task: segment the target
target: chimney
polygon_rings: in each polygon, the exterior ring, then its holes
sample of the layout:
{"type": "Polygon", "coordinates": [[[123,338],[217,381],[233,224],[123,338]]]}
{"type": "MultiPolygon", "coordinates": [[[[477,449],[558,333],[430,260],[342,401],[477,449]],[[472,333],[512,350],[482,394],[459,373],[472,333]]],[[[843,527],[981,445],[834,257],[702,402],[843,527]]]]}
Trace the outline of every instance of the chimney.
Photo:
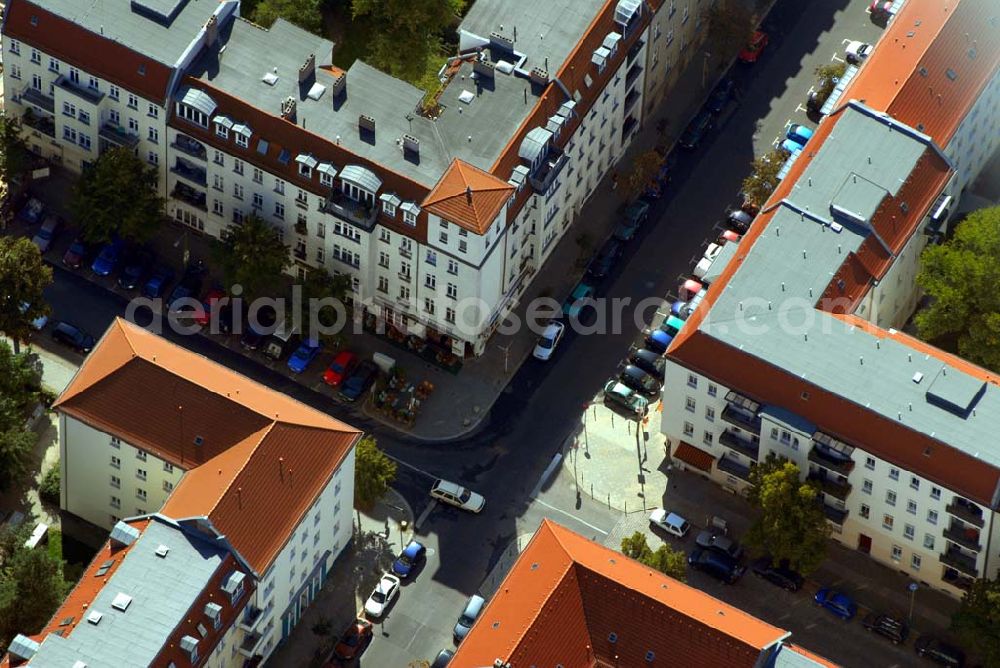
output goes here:
{"type": "Polygon", "coordinates": [[[472,191],[471,186],[467,185],[465,193],[466,195],[467,204],[471,206],[472,204],[472,191]]]}
{"type": "Polygon", "coordinates": [[[333,68],[332,71],[334,78],[331,88],[331,97],[336,98],[342,94],[346,89],[346,71],[337,68],[333,68]]]}
{"type": "Polygon", "coordinates": [[[296,123],[296,100],[290,96],[284,99],[281,104],[281,117],[293,123],[296,123]]]}
{"type": "Polygon", "coordinates": [[[476,60],[473,65],[473,71],[479,76],[485,78],[494,79],[495,70],[495,66],[488,58],[484,57],[484,58],[476,60]]]}
{"type": "Polygon", "coordinates": [[[279,468],[279,474],[282,480],[284,480],[284,460],[283,456],[278,458],[279,468]]]}
{"type": "Polygon", "coordinates": [[[419,155],[419,140],[414,136],[407,134],[402,134],[402,145],[404,154],[411,154],[419,155]]]}
{"type": "Polygon", "coordinates": [[[309,55],[304,63],[299,69],[298,79],[300,84],[304,83],[315,76],[315,54],[309,54],[309,55]]]}
{"type": "Polygon", "coordinates": [[[367,131],[374,134],[376,129],[376,123],[374,118],[365,114],[361,114],[358,121],[359,129],[363,131],[367,131]]]}
{"type": "Polygon", "coordinates": [[[529,78],[532,83],[543,85],[547,85],[549,81],[549,76],[548,71],[540,67],[534,67],[530,73],[529,78]]]}
{"type": "Polygon", "coordinates": [[[491,46],[498,47],[509,52],[513,52],[513,40],[512,40],[499,31],[493,31],[490,35],[490,42],[491,46]]]}
{"type": "Polygon", "coordinates": [[[212,46],[218,41],[218,20],[217,16],[213,14],[208,20],[205,25],[205,41],[208,46],[212,46]]]}

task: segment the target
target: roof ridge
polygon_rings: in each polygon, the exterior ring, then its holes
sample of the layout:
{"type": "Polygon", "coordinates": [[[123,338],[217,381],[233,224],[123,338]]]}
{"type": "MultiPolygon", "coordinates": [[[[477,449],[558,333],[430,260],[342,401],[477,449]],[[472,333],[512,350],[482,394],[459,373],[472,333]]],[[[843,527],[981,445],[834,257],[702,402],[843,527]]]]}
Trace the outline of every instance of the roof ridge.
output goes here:
{"type": "MultiPolygon", "coordinates": [[[[210,517],[219,504],[228,494],[236,480],[246,467],[260,446],[278,423],[273,421],[264,428],[254,433],[260,435],[239,467],[235,469],[228,483],[223,490],[221,494],[216,495],[213,503],[209,509],[204,513],[206,517],[210,517]]],[[[241,444],[234,444],[214,457],[197,467],[206,466],[212,461],[218,457],[230,452],[241,444]]]]}

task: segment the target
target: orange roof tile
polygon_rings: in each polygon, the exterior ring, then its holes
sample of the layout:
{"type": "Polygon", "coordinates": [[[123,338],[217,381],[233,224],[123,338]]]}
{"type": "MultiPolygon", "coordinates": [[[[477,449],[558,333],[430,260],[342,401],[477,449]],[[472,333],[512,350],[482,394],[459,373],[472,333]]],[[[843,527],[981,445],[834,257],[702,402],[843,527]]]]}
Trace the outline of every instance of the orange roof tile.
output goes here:
{"type": "Polygon", "coordinates": [[[491,174],[456,158],[452,162],[434,188],[423,201],[422,207],[431,212],[477,234],[485,234],[515,189],[511,185],[491,174]]]}
{"type": "Polygon", "coordinates": [[[161,510],[176,519],[205,515],[259,573],[266,569],[310,505],[359,438],[360,431],[122,319],[117,318],[54,405],[59,410],[188,470],[161,510]]]}
{"type": "Polygon", "coordinates": [[[461,666],[490,666],[497,657],[516,666],[561,664],[569,668],[599,665],[644,666],[649,651],[673,664],[731,668],[755,665],[763,651],[787,637],[788,633],[545,519],[458,650],[452,662],[461,666]]]}
{"type": "Polygon", "coordinates": [[[711,472],[715,457],[708,453],[686,442],[681,441],[678,446],[673,456],[688,464],[706,472],[711,472]]]}

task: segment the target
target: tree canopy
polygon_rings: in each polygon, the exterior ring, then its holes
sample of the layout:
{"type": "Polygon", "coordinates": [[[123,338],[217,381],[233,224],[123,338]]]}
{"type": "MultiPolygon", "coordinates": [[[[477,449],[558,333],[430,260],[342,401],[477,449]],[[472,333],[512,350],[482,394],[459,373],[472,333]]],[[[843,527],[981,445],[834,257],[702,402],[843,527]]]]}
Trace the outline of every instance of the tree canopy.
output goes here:
{"type": "Polygon", "coordinates": [[[768,553],[775,561],[788,560],[790,567],[806,575],[816,570],[825,557],[830,529],[821,506],[818,489],[814,484],[800,481],[800,471],[797,465],[771,453],[764,461],[751,467],[750,481],[753,486],[748,495],[749,502],[762,512],[743,539],[756,553],[768,553]]]}
{"type": "Polygon", "coordinates": [[[27,549],[23,544],[33,523],[27,522],[19,529],[3,529],[0,538],[0,587],[0,646],[7,648],[17,633],[32,634],[39,632],[61,603],[67,591],[67,586],[63,578],[62,562],[45,549],[27,549]]]}
{"type": "Polygon", "coordinates": [[[52,281],[52,269],[44,263],[37,246],[25,237],[0,236],[0,330],[12,340],[15,350],[19,350],[19,343],[28,339],[33,330],[32,321],[49,314],[50,309],[44,298],[44,290],[52,281]]]}
{"type": "MultiPolygon", "coordinates": [[[[314,319],[325,328],[333,328],[336,324],[337,312],[326,303],[332,300],[344,305],[351,291],[351,277],[346,274],[332,274],[321,268],[310,268],[301,284],[302,289],[303,315],[307,328],[311,326],[314,319]]],[[[340,340],[339,334],[333,334],[330,342],[340,340]]]]}
{"type": "Polygon", "coordinates": [[[975,211],[956,227],[953,238],[939,245],[930,245],[923,252],[917,282],[930,298],[928,307],[917,312],[915,319],[919,336],[926,340],[953,338],[957,341],[957,352],[964,358],[994,371],[1000,371],[1000,292],[996,289],[1000,282],[1000,206],[975,211]]]}
{"type": "Polygon", "coordinates": [[[23,136],[19,119],[4,112],[0,111],[0,180],[10,185],[13,179],[23,173],[29,165],[30,154],[23,136]]]}
{"type": "Polygon", "coordinates": [[[369,508],[377,501],[383,497],[396,477],[397,469],[397,464],[391,459],[378,447],[375,439],[371,436],[366,436],[358,442],[355,451],[355,503],[358,508],[369,508]]]}
{"type": "Polygon", "coordinates": [[[280,17],[298,26],[303,29],[318,35],[322,35],[323,26],[322,15],[320,11],[323,0],[259,0],[248,10],[247,14],[253,22],[259,25],[270,28],[276,19],[280,17]]]}
{"type": "Polygon", "coordinates": [[[631,170],[621,184],[622,194],[626,200],[630,200],[641,195],[656,177],[664,160],[656,150],[649,150],[636,157],[631,170]]]}
{"type": "Polygon", "coordinates": [[[817,67],[815,71],[818,81],[818,85],[815,91],[818,99],[822,103],[826,101],[832,93],[836,85],[846,72],[847,63],[843,61],[838,61],[817,67]]]}
{"type": "Polygon", "coordinates": [[[663,544],[654,551],[648,544],[646,537],[642,532],[636,531],[635,533],[622,539],[621,548],[622,553],[649,567],[661,572],[680,581],[686,581],[687,565],[686,557],[683,552],[675,550],[667,544],[663,544]]]}
{"type": "Polygon", "coordinates": [[[290,266],[289,247],[282,242],[276,229],[266,221],[256,216],[251,215],[244,219],[242,224],[230,226],[222,235],[221,241],[217,246],[216,255],[230,286],[238,284],[242,287],[245,300],[279,292],[274,287],[281,283],[285,270],[290,266]]]}
{"type": "Polygon", "coordinates": [[[37,435],[25,427],[27,419],[41,398],[41,369],[36,357],[27,353],[14,353],[6,342],[0,342],[0,491],[29,473],[32,460],[33,449],[37,440],[37,435]]]}
{"type": "Polygon", "coordinates": [[[158,227],[164,215],[164,199],[158,195],[158,177],[156,171],[147,165],[128,148],[114,147],[103,153],[94,163],[84,170],[75,187],[71,206],[75,219],[80,221],[83,235],[89,242],[104,243],[119,238],[134,241],[147,240],[158,227]]]}
{"type": "Polygon", "coordinates": [[[713,46],[723,54],[739,51],[749,43],[757,27],[758,21],[751,11],[740,0],[717,0],[704,11],[703,19],[708,25],[708,34],[713,46]]]}
{"type": "Polygon", "coordinates": [[[964,595],[959,609],[952,618],[952,628],[964,645],[975,651],[987,666],[1000,666],[1000,580],[977,579],[964,595]]]}
{"type": "Polygon", "coordinates": [[[775,149],[755,159],[751,164],[751,173],[742,181],[742,190],[746,202],[757,208],[762,207],[779,183],[778,175],[788,155],[779,149],[775,149]]]}

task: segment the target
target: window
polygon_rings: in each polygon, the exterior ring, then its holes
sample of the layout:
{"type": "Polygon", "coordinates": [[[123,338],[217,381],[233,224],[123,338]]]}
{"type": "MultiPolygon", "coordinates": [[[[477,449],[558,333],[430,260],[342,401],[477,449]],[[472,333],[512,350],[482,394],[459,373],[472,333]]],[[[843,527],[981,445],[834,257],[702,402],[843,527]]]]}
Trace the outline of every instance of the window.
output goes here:
{"type": "Polygon", "coordinates": [[[897,561],[901,560],[902,554],[902,548],[893,544],[891,551],[891,556],[892,560],[897,561]]]}
{"type": "Polygon", "coordinates": [[[703,435],[703,443],[710,446],[712,445],[714,437],[713,433],[709,431],[705,431],[703,435]]]}
{"type": "Polygon", "coordinates": [[[110,477],[110,483],[112,487],[116,488],[120,488],[121,482],[120,476],[112,475],[110,477]]]}
{"type": "Polygon", "coordinates": [[[408,301],[410,297],[410,289],[408,286],[402,285],[399,290],[399,299],[404,301],[408,301]]]}
{"type": "Polygon", "coordinates": [[[894,519],[892,515],[885,514],[883,518],[883,527],[888,530],[893,530],[894,519]]]}
{"type": "Polygon", "coordinates": [[[262,184],[263,182],[263,173],[261,169],[255,167],[253,170],[253,174],[252,178],[255,183],[262,184]]]}
{"type": "Polygon", "coordinates": [[[864,519],[869,519],[870,515],[870,507],[866,504],[861,504],[859,512],[860,516],[864,519]]]}
{"type": "Polygon", "coordinates": [[[58,73],[60,68],[58,60],[53,58],[49,58],[49,70],[53,72],[58,73]]]}
{"type": "Polygon", "coordinates": [[[863,481],[863,485],[862,489],[863,493],[868,494],[872,494],[873,484],[872,480],[865,479],[863,481]]]}
{"type": "Polygon", "coordinates": [[[446,308],[445,318],[448,323],[455,324],[455,313],[454,309],[449,307],[450,308],[446,308]]]}
{"type": "Polygon", "coordinates": [[[112,495],[110,498],[110,504],[112,508],[119,509],[121,506],[121,501],[119,497],[112,495]]]}
{"type": "Polygon", "coordinates": [[[385,268],[389,268],[390,264],[390,257],[388,253],[380,250],[379,257],[379,266],[385,268]]]}
{"type": "Polygon", "coordinates": [[[447,268],[448,273],[453,275],[457,275],[459,267],[457,261],[449,259],[448,264],[448,270],[447,268]]]}
{"type": "Polygon", "coordinates": [[[128,122],[128,127],[131,132],[135,133],[139,133],[139,124],[137,119],[129,117],[128,122]]]}
{"type": "Polygon", "coordinates": [[[443,232],[439,232],[439,241],[444,244],[448,244],[448,237],[447,233],[443,232]]]}
{"type": "Polygon", "coordinates": [[[706,407],[705,412],[705,419],[710,422],[714,422],[715,418],[715,411],[713,407],[706,407]]]}
{"type": "Polygon", "coordinates": [[[899,469],[892,467],[894,468],[890,468],[889,475],[890,479],[895,481],[899,479],[899,469]]]}
{"type": "Polygon", "coordinates": [[[296,203],[307,204],[308,200],[308,196],[306,191],[301,189],[297,189],[296,199],[296,203]]]}
{"type": "Polygon", "coordinates": [[[145,451],[137,450],[136,453],[136,459],[140,460],[141,461],[146,461],[147,459],[147,454],[145,451]]]}
{"type": "Polygon", "coordinates": [[[436,266],[436,253],[430,250],[426,250],[426,263],[432,266],[436,266]]]}
{"type": "Polygon", "coordinates": [[[299,170],[298,168],[299,175],[307,178],[311,178],[312,168],[307,164],[299,162],[298,164],[299,170]]]}
{"type": "Polygon", "coordinates": [[[148,105],[147,116],[154,118],[158,118],[158,107],[155,105],[150,103],[148,105]]]}
{"type": "Polygon", "coordinates": [[[321,185],[329,187],[333,185],[333,177],[330,173],[326,172],[320,172],[320,181],[321,185]]]}
{"type": "Polygon", "coordinates": [[[279,202],[275,202],[274,209],[274,216],[280,219],[284,219],[285,211],[285,207],[283,203],[279,202]]]}
{"type": "Polygon", "coordinates": [[[118,101],[120,97],[120,90],[117,85],[109,84],[109,89],[108,94],[111,99],[118,101]]]}
{"type": "Polygon", "coordinates": [[[32,88],[40,91],[42,88],[42,80],[40,76],[36,74],[32,74],[32,88]]]}
{"type": "MultiPolygon", "coordinates": [[[[325,238],[325,223],[321,222],[317,222],[316,233],[317,238],[325,238]]],[[[302,216],[303,222],[305,222],[305,218],[306,217],[302,216]]]]}
{"type": "Polygon", "coordinates": [[[910,487],[911,489],[918,490],[920,485],[920,482],[918,478],[914,476],[911,476],[910,487]]]}
{"type": "Polygon", "coordinates": [[[31,57],[30,59],[32,63],[37,64],[41,64],[41,55],[38,50],[33,48],[31,53],[31,57]]]}
{"type": "Polygon", "coordinates": [[[316,248],[316,262],[322,265],[325,261],[325,253],[323,248],[316,248]]]}
{"type": "Polygon", "coordinates": [[[904,524],[904,538],[909,540],[913,540],[915,535],[915,529],[914,525],[908,524],[904,524]]]}
{"type": "Polygon", "coordinates": [[[391,234],[388,230],[384,229],[380,229],[380,241],[387,243],[391,243],[391,234]]]}
{"type": "Polygon", "coordinates": [[[460,240],[458,246],[458,250],[463,253],[467,252],[467,242],[464,240],[460,240]]]}
{"type": "Polygon", "coordinates": [[[915,515],[917,512],[917,504],[915,500],[909,499],[907,502],[907,512],[915,515]]]}
{"type": "Polygon", "coordinates": [[[938,524],[938,511],[934,510],[928,510],[927,517],[927,522],[934,525],[938,524]]]}
{"type": "Polygon", "coordinates": [[[417,222],[417,214],[411,210],[404,210],[403,218],[405,223],[411,226],[416,226],[417,222]]]}
{"type": "Polygon", "coordinates": [[[401,276],[408,280],[410,278],[410,274],[411,266],[409,262],[402,261],[400,267],[400,272],[401,276]]]}
{"type": "Polygon", "coordinates": [[[128,96],[127,106],[132,109],[138,109],[138,99],[136,95],[130,93],[128,96]]]}
{"type": "Polygon", "coordinates": [[[866,458],[865,467],[870,470],[874,470],[876,462],[875,458],[868,456],[866,458]]]}
{"type": "Polygon", "coordinates": [[[136,488],[136,497],[141,500],[145,501],[147,498],[147,493],[144,489],[140,488],[136,488]]]}
{"type": "Polygon", "coordinates": [[[695,412],[696,408],[696,400],[692,397],[688,396],[686,399],[686,405],[685,407],[688,412],[695,412]]]}
{"type": "Polygon", "coordinates": [[[468,235],[468,231],[464,229],[459,229],[458,233],[460,237],[467,237],[468,235]]]}
{"type": "Polygon", "coordinates": [[[233,170],[236,174],[243,175],[244,173],[244,162],[239,159],[234,159],[233,170]]]}
{"type": "Polygon", "coordinates": [[[698,379],[694,374],[689,374],[687,381],[687,385],[692,388],[697,388],[698,384],[698,379]]]}
{"type": "Polygon", "coordinates": [[[235,133],[235,141],[236,145],[242,148],[248,148],[248,138],[245,134],[235,133]]]}
{"type": "Polygon", "coordinates": [[[938,501],[941,497],[941,489],[937,487],[932,487],[930,494],[931,498],[938,501]]]}
{"type": "Polygon", "coordinates": [[[896,492],[891,490],[887,490],[885,500],[887,504],[891,506],[895,506],[897,497],[896,492]]]}
{"type": "Polygon", "coordinates": [[[225,159],[224,155],[221,151],[215,150],[214,153],[213,161],[217,164],[224,167],[225,159]]]}
{"type": "Polygon", "coordinates": [[[81,123],[85,125],[90,125],[90,114],[82,109],[78,113],[78,118],[81,123]]]}
{"type": "Polygon", "coordinates": [[[9,39],[9,51],[14,54],[19,55],[20,53],[20,44],[17,40],[9,39]]]}
{"type": "Polygon", "coordinates": [[[149,151],[147,159],[151,165],[158,165],[159,161],[159,154],[154,151],[149,151]]]}
{"type": "Polygon", "coordinates": [[[425,274],[425,286],[430,289],[436,289],[436,276],[432,274],[425,274]]]}
{"type": "Polygon", "coordinates": [[[115,456],[111,456],[111,466],[116,469],[120,469],[121,463],[121,461],[119,457],[115,456]]]}
{"type": "Polygon", "coordinates": [[[709,384],[707,390],[709,396],[712,397],[716,397],[718,389],[716,385],[714,384],[709,384]]]}
{"type": "Polygon", "coordinates": [[[434,314],[434,300],[428,297],[424,301],[424,310],[430,314],[434,314]]]}
{"type": "Polygon", "coordinates": [[[153,143],[158,143],[158,139],[159,137],[157,129],[150,127],[148,130],[148,140],[153,143]]]}
{"type": "Polygon", "coordinates": [[[927,532],[924,537],[923,545],[925,549],[933,550],[935,545],[935,536],[927,532]]]}
{"type": "Polygon", "coordinates": [[[63,106],[63,115],[72,117],[76,116],[77,111],[75,105],[68,102],[64,101],[63,106]]]}
{"type": "Polygon", "coordinates": [[[172,492],[173,488],[173,484],[169,481],[163,481],[162,486],[164,491],[168,493],[172,492]]]}
{"type": "Polygon", "coordinates": [[[120,446],[121,442],[119,438],[115,437],[111,437],[109,442],[112,447],[116,449],[120,449],[120,446]]]}
{"type": "Polygon", "coordinates": [[[447,297],[453,299],[457,299],[457,285],[452,283],[447,283],[446,293],[447,297]]]}
{"type": "Polygon", "coordinates": [[[284,189],[285,183],[279,178],[275,178],[275,184],[274,189],[276,193],[280,194],[284,194],[284,189]]]}
{"type": "Polygon", "coordinates": [[[383,212],[389,216],[395,216],[396,210],[396,205],[392,202],[388,200],[383,200],[382,204],[383,212]]]}
{"type": "Polygon", "coordinates": [[[694,426],[692,423],[684,421],[683,431],[684,435],[689,437],[693,436],[694,430],[694,426]]]}
{"type": "Polygon", "coordinates": [[[213,212],[215,215],[224,216],[224,208],[222,200],[217,199],[213,199],[213,212]]]}
{"type": "MultiPolygon", "coordinates": [[[[242,185],[238,183],[233,183],[233,194],[236,199],[243,200],[244,198],[244,189],[242,185]]],[[[221,177],[217,176],[218,182],[217,186],[221,191],[221,177]]]]}
{"type": "Polygon", "coordinates": [[[377,290],[383,293],[388,293],[388,279],[384,276],[379,276],[378,279],[377,290]]]}
{"type": "Polygon", "coordinates": [[[172,474],[174,471],[174,467],[171,463],[167,462],[163,462],[163,469],[165,473],[172,474]]]}
{"type": "Polygon", "coordinates": [[[21,71],[19,66],[15,64],[11,64],[9,67],[12,78],[19,80],[21,79],[21,71]]]}
{"type": "Polygon", "coordinates": [[[252,199],[252,206],[257,209],[263,209],[263,196],[258,193],[254,193],[252,199]]]}
{"type": "Polygon", "coordinates": [[[136,470],[136,477],[140,480],[146,481],[147,477],[147,471],[141,468],[136,470]]]}
{"type": "Polygon", "coordinates": [[[911,569],[915,570],[919,570],[921,566],[921,556],[915,553],[911,555],[911,569]]]}

